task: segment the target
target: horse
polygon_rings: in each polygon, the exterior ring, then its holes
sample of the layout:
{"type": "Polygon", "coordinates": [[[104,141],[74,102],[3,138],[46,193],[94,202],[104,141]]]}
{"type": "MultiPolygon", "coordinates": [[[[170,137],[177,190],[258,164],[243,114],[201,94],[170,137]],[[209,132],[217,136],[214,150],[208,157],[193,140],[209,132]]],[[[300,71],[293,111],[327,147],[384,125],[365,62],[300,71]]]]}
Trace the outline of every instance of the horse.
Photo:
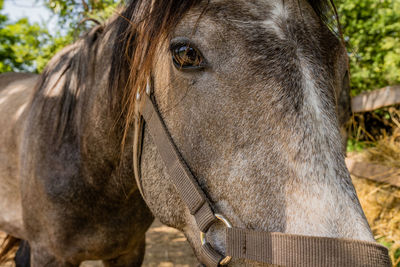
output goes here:
{"type": "MultiPolygon", "coordinates": [[[[145,234],[155,217],[165,224],[183,232],[201,262],[200,227],[171,179],[147,123],[138,124],[138,100],[150,89],[161,118],[183,160],[213,211],[224,215],[225,222],[244,229],[297,235],[352,239],[361,242],[375,242],[359,202],[345,163],[340,127],[349,116],[349,73],[346,49],[338,36],[326,24],[330,18],[331,2],[326,0],[156,0],[131,0],[120,13],[103,25],[96,26],[78,40],[55,55],[40,75],[9,73],[0,75],[0,229],[10,235],[3,256],[14,246],[19,246],[15,259],[17,266],[78,266],[84,260],[102,260],[105,266],[140,266],[145,252],[145,234]],[[141,124],[140,157],[135,154],[138,149],[138,140],[135,134],[141,124]]],[[[208,228],[207,241],[214,250],[222,254],[227,253],[221,225],[216,223],[208,228]]],[[[262,264],[249,259],[232,259],[229,266],[258,266],[262,264]]]]}

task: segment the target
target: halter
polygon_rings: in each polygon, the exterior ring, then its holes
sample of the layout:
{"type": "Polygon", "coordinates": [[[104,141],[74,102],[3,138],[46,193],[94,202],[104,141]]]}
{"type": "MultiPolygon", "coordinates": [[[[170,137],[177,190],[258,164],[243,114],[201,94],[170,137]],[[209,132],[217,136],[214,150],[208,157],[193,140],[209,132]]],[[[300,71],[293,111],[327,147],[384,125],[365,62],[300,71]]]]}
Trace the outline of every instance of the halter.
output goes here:
{"type": "Polygon", "coordinates": [[[200,259],[208,267],[226,265],[233,259],[246,259],[281,266],[341,266],[365,266],[374,267],[391,266],[387,248],[377,243],[339,238],[316,237],[268,232],[259,232],[252,230],[233,227],[229,220],[222,215],[213,212],[210,202],[198,184],[175,145],[158,110],[154,96],[149,81],[144,94],[137,93],[135,107],[134,152],[134,175],[142,197],[146,197],[142,187],[141,178],[140,163],[145,122],[148,129],[166,167],[170,179],[179,193],[181,198],[195,219],[200,231],[200,238],[202,245],[200,259]],[[219,220],[225,225],[226,243],[226,255],[224,256],[215,250],[207,240],[206,234],[210,227],[219,220]]]}

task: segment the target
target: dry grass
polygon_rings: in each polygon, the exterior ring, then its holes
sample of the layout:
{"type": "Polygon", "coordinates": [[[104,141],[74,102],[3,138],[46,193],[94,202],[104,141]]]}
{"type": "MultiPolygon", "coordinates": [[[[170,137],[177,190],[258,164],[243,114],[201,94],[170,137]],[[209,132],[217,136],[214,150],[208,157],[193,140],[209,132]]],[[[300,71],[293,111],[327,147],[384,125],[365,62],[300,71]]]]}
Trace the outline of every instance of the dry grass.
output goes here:
{"type": "MultiPolygon", "coordinates": [[[[355,186],[362,206],[364,210],[369,223],[377,240],[389,247],[390,255],[394,266],[400,266],[400,188],[355,177],[353,177],[353,182],[355,186]]],[[[385,136],[376,142],[375,146],[367,149],[357,156],[358,160],[373,162],[392,167],[400,168],[400,127],[394,131],[392,136],[385,136]]]]}
{"type": "Polygon", "coordinates": [[[400,189],[386,184],[381,184],[364,179],[353,177],[353,182],[356,188],[361,204],[376,239],[385,245],[389,247],[390,256],[395,266],[400,266],[400,189]]]}
{"type": "Polygon", "coordinates": [[[364,154],[364,158],[368,161],[373,162],[378,162],[383,165],[400,168],[400,128],[397,128],[394,132],[392,136],[383,136],[380,140],[376,142],[374,147],[367,149],[364,154]]]}
{"type": "Polygon", "coordinates": [[[360,113],[355,113],[349,121],[347,125],[349,138],[358,142],[360,141],[369,144],[367,143],[373,144],[379,140],[386,136],[390,136],[394,135],[395,131],[400,129],[400,105],[394,105],[396,106],[386,107],[375,111],[360,113]]]}
{"type": "MultiPolygon", "coordinates": [[[[5,257],[4,262],[0,263],[0,266],[3,267],[13,267],[13,260],[16,250],[16,248],[9,252],[11,253],[7,253],[7,257],[5,257]]],[[[0,233],[0,241],[1,247],[0,245],[0,250],[4,248],[6,239],[6,234],[1,232],[0,233]]]]}

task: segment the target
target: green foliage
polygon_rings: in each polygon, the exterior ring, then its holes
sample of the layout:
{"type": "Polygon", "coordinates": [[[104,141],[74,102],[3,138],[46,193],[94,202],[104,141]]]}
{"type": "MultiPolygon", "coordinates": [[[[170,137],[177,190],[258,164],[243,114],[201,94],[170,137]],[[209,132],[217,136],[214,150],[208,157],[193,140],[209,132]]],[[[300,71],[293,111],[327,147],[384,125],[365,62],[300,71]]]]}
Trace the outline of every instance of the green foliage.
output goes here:
{"type": "MultiPolygon", "coordinates": [[[[29,24],[28,19],[22,19],[14,23],[8,23],[8,17],[0,13],[0,72],[17,71],[36,71],[36,62],[39,62],[43,56],[43,52],[41,52],[40,47],[42,43],[48,43],[49,39],[49,35],[46,29],[41,28],[38,24],[29,24]]],[[[3,3],[1,0],[0,5],[0,9],[3,3]]]]}
{"type": "Polygon", "coordinates": [[[347,142],[347,152],[359,152],[364,150],[368,146],[365,142],[356,140],[357,139],[348,139],[347,142]]]}
{"type": "Polygon", "coordinates": [[[3,6],[4,0],[0,0],[0,73],[11,71],[20,71],[41,72],[48,62],[54,55],[58,51],[78,38],[80,34],[94,26],[92,20],[102,23],[113,14],[120,0],[89,0],[87,3],[81,0],[77,1],[73,0],[37,0],[37,2],[41,2],[49,8],[57,18],[58,22],[56,33],[50,34],[46,25],[32,24],[25,18],[12,23],[7,16],[1,13],[3,6]],[[85,23],[83,19],[90,19],[85,23]]]}
{"type": "Polygon", "coordinates": [[[362,91],[368,90],[372,90],[389,85],[400,84],[400,0],[337,0],[338,13],[340,14],[345,40],[348,41],[348,46],[350,54],[351,80],[352,95],[358,94],[362,91]]]}
{"type": "Polygon", "coordinates": [[[93,24],[84,23],[84,20],[93,21],[93,20],[102,23],[107,19],[113,14],[114,14],[119,3],[121,3],[121,0],[52,0],[48,0],[44,2],[48,8],[58,17],[58,22],[61,28],[68,28],[67,35],[71,35],[74,36],[78,35],[84,31],[88,30],[93,24]]]}
{"type": "Polygon", "coordinates": [[[48,60],[58,51],[78,38],[83,33],[90,29],[94,23],[103,23],[111,16],[115,13],[118,6],[122,0],[41,0],[57,18],[59,31],[53,37],[51,44],[43,48],[45,54],[50,56],[37,64],[40,72],[43,69],[48,60]]]}

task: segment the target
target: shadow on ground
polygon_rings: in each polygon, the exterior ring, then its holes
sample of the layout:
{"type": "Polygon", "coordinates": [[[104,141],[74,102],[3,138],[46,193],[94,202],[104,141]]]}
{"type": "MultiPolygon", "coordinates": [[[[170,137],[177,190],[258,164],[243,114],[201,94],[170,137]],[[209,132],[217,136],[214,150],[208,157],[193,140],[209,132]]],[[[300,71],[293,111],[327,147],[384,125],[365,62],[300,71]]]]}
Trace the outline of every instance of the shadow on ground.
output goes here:
{"type": "MultiPolygon", "coordinates": [[[[175,229],[162,225],[159,221],[155,221],[149,230],[146,235],[146,252],[143,267],[188,267],[197,266],[198,264],[190,246],[183,234],[175,229]]],[[[98,261],[89,261],[81,264],[81,267],[103,267],[102,263],[98,261]]],[[[0,267],[14,267],[13,263],[8,263],[0,267]]],[[[5,236],[0,234],[0,240],[5,236]]]]}

